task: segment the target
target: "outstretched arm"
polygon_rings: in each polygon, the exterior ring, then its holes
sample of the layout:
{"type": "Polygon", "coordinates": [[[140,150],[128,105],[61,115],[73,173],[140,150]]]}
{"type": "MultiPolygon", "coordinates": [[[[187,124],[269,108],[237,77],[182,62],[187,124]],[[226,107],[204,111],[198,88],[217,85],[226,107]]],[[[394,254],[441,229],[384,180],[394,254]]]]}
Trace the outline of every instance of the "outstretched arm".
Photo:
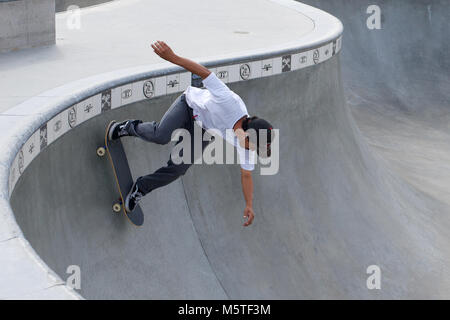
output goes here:
{"type": "Polygon", "coordinates": [[[252,223],[254,218],[253,203],[253,183],[251,171],[248,171],[241,168],[241,180],[243,192],[246,203],[246,207],[244,211],[244,216],[247,220],[244,224],[244,226],[248,226],[252,223]]]}
{"type": "Polygon", "coordinates": [[[165,42],[161,41],[157,41],[150,46],[154,49],[154,52],[164,59],[175,64],[180,66],[204,79],[210,75],[211,71],[205,67],[193,61],[176,55],[172,50],[165,42]]]}

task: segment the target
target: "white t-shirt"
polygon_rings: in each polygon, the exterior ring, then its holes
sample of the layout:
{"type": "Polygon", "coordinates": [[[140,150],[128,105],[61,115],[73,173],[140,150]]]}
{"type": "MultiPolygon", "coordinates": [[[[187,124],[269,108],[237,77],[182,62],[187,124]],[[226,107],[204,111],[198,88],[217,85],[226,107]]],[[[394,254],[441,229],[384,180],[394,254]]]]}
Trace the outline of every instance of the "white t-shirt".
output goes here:
{"type": "Polygon", "coordinates": [[[207,90],[189,86],[185,91],[186,99],[188,104],[193,110],[195,121],[201,122],[203,128],[207,130],[210,129],[216,129],[224,139],[236,147],[242,169],[250,171],[254,170],[255,156],[255,151],[248,150],[240,146],[237,136],[233,133],[232,135],[226,133],[228,129],[232,129],[236,122],[244,116],[248,116],[247,108],[241,98],[227,87],[212,71],[209,76],[202,81],[207,90]]]}

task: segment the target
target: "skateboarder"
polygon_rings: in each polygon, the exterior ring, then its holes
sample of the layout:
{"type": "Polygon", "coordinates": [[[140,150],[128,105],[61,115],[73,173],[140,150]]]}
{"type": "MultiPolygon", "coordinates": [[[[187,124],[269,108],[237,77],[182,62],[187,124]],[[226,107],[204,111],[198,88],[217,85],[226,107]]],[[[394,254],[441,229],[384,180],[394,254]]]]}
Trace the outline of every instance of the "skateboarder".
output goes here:
{"type": "MultiPolygon", "coordinates": [[[[270,156],[270,144],[273,138],[272,126],[266,121],[257,117],[249,117],[246,106],[240,97],[232,91],[212,72],[203,66],[193,61],[176,55],[167,44],[162,41],[157,41],[151,45],[155,53],[164,59],[180,66],[201,77],[206,90],[190,86],[185,91],[170,107],[159,122],[143,122],[139,120],[128,120],[112,125],[108,134],[109,139],[113,140],[126,136],[138,137],[146,141],[164,145],[171,141],[172,133],[175,129],[184,128],[190,132],[192,141],[191,146],[194,150],[194,121],[201,123],[203,129],[216,129],[224,139],[234,144],[238,152],[241,168],[241,182],[246,206],[244,210],[245,226],[250,225],[254,219],[253,202],[253,182],[251,172],[254,168],[255,149],[259,156],[270,156]],[[255,129],[258,143],[252,143],[249,138],[248,129],[255,129]],[[267,144],[260,145],[259,141],[263,130],[266,130],[263,137],[267,140],[267,144]],[[234,134],[232,140],[226,132],[230,128],[234,134]]],[[[189,163],[174,164],[171,157],[165,166],[150,174],[137,179],[125,200],[126,211],[131,212],[143,196],[156,189],[172,182],[185,173],[194,161],[194,159],[189,163]]],[[[202,148],[206,147],[209,141],[203,141],[202,148]]],[[[181,143],[181,136],[177,143],[181,143]]],[[[191,152],[192,158],[195,152],[191,152]]]]}

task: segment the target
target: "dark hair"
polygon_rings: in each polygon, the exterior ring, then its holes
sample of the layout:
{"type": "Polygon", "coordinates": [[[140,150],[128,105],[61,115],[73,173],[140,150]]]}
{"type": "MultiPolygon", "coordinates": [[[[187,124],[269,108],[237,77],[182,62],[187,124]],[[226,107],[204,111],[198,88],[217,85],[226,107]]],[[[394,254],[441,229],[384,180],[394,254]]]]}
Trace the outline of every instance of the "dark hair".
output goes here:
{"type": "Polygon", "coordinates": [[[254,129],[256,131],[257,145],[256,144],[257,149],[257,153],[259,156],[260,146],[260,138],[261,130],[267,130],[267,145],[262,147],[267,150],[267,156],[271,156],[271,150],[270,145],[274,136],[272,125],[267,121],[256,116],[251,116],[253,117],[248,117],[243,121],[242,126],[242,130],[246,131],[250,129],[254,129]]]}
{"type": "Polygon", "coordinates": [[[245,132],[246,131],[249,129],[248,124],[253,120],[258,119],[258,117],[256,116],[251,116],[253,117],[248,117],[245,119],[244,120],[242,124],[242,128],[245,132]]]}

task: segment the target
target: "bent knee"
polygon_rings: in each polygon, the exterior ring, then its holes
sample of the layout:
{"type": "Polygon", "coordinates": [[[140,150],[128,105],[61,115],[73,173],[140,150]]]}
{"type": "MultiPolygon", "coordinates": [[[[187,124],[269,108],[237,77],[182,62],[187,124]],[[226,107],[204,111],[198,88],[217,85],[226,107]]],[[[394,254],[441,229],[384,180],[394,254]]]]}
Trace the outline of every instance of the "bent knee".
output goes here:
{"type": "Polygon", "coordinates": [[[171,141],[171,137],[166,135],[158,135],[153,138],[153,142],[161,145],[165,145],[169,143],[171,141]]]}

